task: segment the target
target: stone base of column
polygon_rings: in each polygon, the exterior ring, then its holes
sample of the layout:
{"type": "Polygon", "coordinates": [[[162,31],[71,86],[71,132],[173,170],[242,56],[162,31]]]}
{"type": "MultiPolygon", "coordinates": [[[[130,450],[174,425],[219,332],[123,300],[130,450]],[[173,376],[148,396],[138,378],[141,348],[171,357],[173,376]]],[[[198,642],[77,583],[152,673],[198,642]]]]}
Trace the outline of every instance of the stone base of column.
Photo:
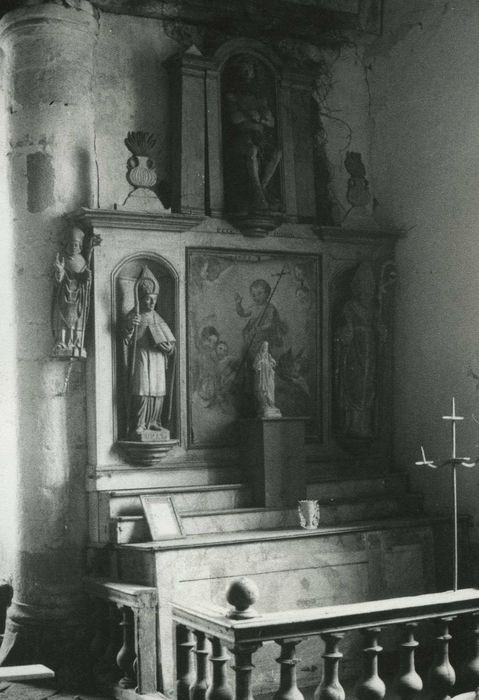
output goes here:
{"type": "Polygon", "coordinates": [[[8,612],[3,642],[0,648],[0,665],[19,665],[33,663],[42,663],[55,671],[56,684],[59,689],[71,692],[94,692],[92,673],[92,661],[89,650],[91,635],[87,619],[76,618],[51,620],[43,619],[44,614],[38,616],[38,610],[33,610],[31,606],[24,605],[14,602],[8,612]]]}

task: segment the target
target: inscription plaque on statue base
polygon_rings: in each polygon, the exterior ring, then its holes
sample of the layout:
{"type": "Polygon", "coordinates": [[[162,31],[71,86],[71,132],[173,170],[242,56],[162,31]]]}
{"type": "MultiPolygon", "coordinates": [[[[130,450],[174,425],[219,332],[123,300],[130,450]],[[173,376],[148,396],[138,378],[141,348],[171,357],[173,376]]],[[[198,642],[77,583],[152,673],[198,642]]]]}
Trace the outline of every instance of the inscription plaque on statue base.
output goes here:
{"type": "Polygon", "coordinates": [[[154,430],[150,429],[146,429],[136,434],[137,440],[141,442],[162,442],[170,440],[170,431],[165,428],[164,428],[154,430]]]}
{"type": "Polygon", "coordinates": [[[242,463],[248,466],[250,482],[253,492],[254,505],[261,507],[296,506],[298,500],[306,498],[305,435],[305,417],[273,417],[241,421],[241,439],[242,463]]]}

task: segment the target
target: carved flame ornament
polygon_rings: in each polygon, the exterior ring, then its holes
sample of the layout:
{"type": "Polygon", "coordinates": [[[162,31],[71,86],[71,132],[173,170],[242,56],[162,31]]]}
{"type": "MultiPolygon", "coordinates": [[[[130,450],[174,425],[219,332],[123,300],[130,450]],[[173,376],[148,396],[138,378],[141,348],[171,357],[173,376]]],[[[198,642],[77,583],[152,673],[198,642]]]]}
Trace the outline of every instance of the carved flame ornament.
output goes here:
{"type": "Polygon", "coordinates": [[[132,154],[127,163],[128,170],[127,175],[128,182],[135,188],[153,188],[157,183],[156,163],[153,156],[157,141],[154,135],[139,131],[137,132],[129,132],[125,140],[125,144],[132,154]]]}

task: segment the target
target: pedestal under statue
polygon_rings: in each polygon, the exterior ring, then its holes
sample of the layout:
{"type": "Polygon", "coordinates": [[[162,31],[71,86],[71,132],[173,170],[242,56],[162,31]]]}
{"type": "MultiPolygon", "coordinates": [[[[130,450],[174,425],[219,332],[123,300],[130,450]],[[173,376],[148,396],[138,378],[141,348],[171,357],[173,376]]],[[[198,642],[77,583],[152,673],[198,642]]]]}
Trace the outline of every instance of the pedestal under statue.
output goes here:
{"type": "Polygon", "coordinates": [[[145,265],[135,285],[135,307],[126,315],[123,325],[123,338],[127,351],[126,355],[128,375],[128,393],[127,397],[128,415],[128,439],[145,442],[158,442],[170,440],[169,430],[162,425],[162,417],[165,399],[167,396],[171,407],[173,380],[167,385],[167,371],[169,358],[174,356],[176,341],[171,330],[165,321],[155,310],[159,293],[159,283],[149,269],[145,265]]]}

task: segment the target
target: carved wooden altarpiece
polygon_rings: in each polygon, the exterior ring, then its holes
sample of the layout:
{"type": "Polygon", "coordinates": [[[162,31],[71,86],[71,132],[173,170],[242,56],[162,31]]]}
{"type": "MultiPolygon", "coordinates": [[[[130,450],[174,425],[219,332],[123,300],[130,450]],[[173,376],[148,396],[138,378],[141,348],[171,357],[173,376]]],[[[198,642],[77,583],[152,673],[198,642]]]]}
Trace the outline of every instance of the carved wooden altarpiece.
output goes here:
{"type": "Polygon", "coordinates": [[[390,414],[392,327],[392,261],[394,237],[388,234],[346,232],[331,228],[315,229],[307,225],[283,225],[274,236],[254,240],[231,228],[225,234],[222,222],[182,215],[133,214],[129,212],[82,210],[76,217],[77,223],[101,236],[102,244],[94,251],[93,320],[93,345],[88,358],[88,392],[90,484],[129,485],[139,482],[159,486],[164,479],[148,466],[160,462],[156,454],[139,467],[136,455],[125,453],[121,443],[126,437],[126,419],[124,361],[120,330],[122,319],[134,303],[133,284],[143,266],[147,265],[159,281],[161,290],[157,310],[170,327],[176,339],[175,375],[167,377],[173,395],[167,399],[171,437],[176,441],[167,456],[160,455],[163,473],[180,465],[188,469],[200,465],[215,474],[228,472],[232,479],[242,477],[235,437],[241,413],[226,411],[233,398],[241,404],[250,399],[244,384],[227,382],[236,379],[245,347],[250,311],[255,311],[251,290],[254,282],[268,278],[271,291],[275,284],[274,272],[286,271],[276,301],[275,349],[282,363],[282,408],[285,415],[305,415],[308,419],[306,457],[311,473],[340,474],[357,468],[358,456],[372,473],[383,472],[390,459],[390,414]],[[354,381],[361,383],[360,369],[350,364],[344,376],[340,375],[348,361],[338,351],[339,339],[347,337],[345,315],[367,337],[352,338],[350,344],[360,354],[353,361],[375,366],[365,381],[372,398],[363,408],[366,427],[358,436],[344,418],[344,392],[354,395],[354,381]],[[195,438],[195,396],[201,403],[202,426],[215,426],[208,417],[224,401],[231,440],[195,438]],[[363,269],[370,287],[367,310],[355,302],[354,281],[363,269]],[[207,308],[201,299],[221,282],[216,305],[207,308]],[[207,373],[206,345],[216,358],[214,379],[207,373]],[[310,340],[301,339],[301,309],[310,340]],[[351,307],[357,311],[359,318],[351,318],[351,307]],[[285,362],[289,356],[299,364],[285,362]],[[227,365],[229,372],[216,372],[227,365]]]}
{"type": "MultiPolygon", "coordinates": [[[[292,561],[288,576],[292,584],[264,603],[291,607],[295,582],[305,566],[297,552],[305,551],[309,574],[317,589],[311,600],[336,600],[314,554],[322,549],[310,538],[324,536],[310,532],[299,550],[297,539],[306,537],[296,524],[293,501],[302,495],[298,480],[310,481],[387,474],[391,464],[390,427],[386,410],[391,389],[391,284],[378,304],[381,273],[392,260],[395,236],[385,233],[361,233],[287,223],[265,238],[246,237],[220,220],[176,214],[136,214],[126,211],[82,210],[75,215],[78,224],[102,237],[93,258],[92,341],[87,358],[89,443],[90,556],[96,571],[120,580],[158,587],[159,686],[171,693],[174,683],[172,657],[173,647],[170,600],[215,599],[225,577],[252,570],[258,574],[280,579],[285,575],[263,570],[265,563],[262,546],[278,553],[280,566],[285,566],[283,556],[292,561]],[[289,349],[288,335],[302,319],[295,304],[302,305],[309,328],[308,354],[315,357],[311,373],[288,376],[296,397],[311,394],[315,407],[307,418],[312,427],[303,446],[302,432],[295,429],[289,433],[299,443],[296,451],[288,444],[277,454],[285,458],[288,478],[295,481],[293,489],[273,476],[278,463],[264,458],[264,471],[277,487],[274,493],[254,483],[247,464],[256,465],[236,443],[194,444],[194,392],[202,392],[204,421],[220,399],[218,380],[238,368],[221,342],[243,349],[249,317],[237,312],[250,306],[248,296],[255,281],[272,277],[287,266],[291,274],[279,278],[285,286],[277,300],[276,351],[289,349]],[[166,321],[176,340],[177,348],[170,432],[175,443],[167,453],[152,454],[150,463],[122,446],[126,418],[122,384],[119,324],[134,302],[132,287],[144,265],[148,267],[161,287],[156,312],[166,321]],[[335,341],[344,325],[345,307],[356,299],[353,281],[365,267],[373,290],[367,320],[381,316],[388,332],[381,336],[381,370],[376,373],[372,416],[381,415],[381,420],[370,419],[368,439],[352,441],[336,418],[335,341]],[[213,517],[237,519],[240,526],[241,517],[285,518],[281,535],[263,525],[251,532],[196,532],[196,517],[179,507],[185,526],[185,538],[151,543],[141,515],[140,495],[169,493],[183,505],[194,488],[211,504],[222,486],[240,493],[239,484],[252,485],[255,495],[246,511],[237,508],[213,517]],[[209,378],[206,370],[214,353],[214,367],[226,370],[209,378]],[[203,296],[216,293],[217,305],[205,306],[203,296]],[[201,332],[211,325],[219,334],[201,332]],[[205,345],[203,356],[197,348],[200,340],[205,345]],[[287,312],[292,289],[292,313],[287,312]],[[203,361],[203,374],[194,372],[203,361]],[[221,288],[214,290],[222,273],[221,288]],[[202,321],[198,339],[197,318],[202,321]],[[260,509],[250,514],[251,504],[260,509]]],[[[377,596],[373,564],[398,541],[405,544],[408,557],[421,562],[414,586],[423,585],[423,572],[429,571],[430,532],[424,529],[398,533],[351,535],[331,534],[340,552],[327,560],[327,567],[340,564],[349,579],[342,600],[377,596]]],[[[278,450],[284,431],[278,428],[272,440],[278,450]]],[[[240,431],[240,416],[231,421],[230,432],[240,431]]],[[[247,403],[248,391],[239,395],[247,403]]],[[[276,426],[265,426],[264,435],[276,426]]],[[[149,450],[156,443],[143,443],[149,450]]]]}

